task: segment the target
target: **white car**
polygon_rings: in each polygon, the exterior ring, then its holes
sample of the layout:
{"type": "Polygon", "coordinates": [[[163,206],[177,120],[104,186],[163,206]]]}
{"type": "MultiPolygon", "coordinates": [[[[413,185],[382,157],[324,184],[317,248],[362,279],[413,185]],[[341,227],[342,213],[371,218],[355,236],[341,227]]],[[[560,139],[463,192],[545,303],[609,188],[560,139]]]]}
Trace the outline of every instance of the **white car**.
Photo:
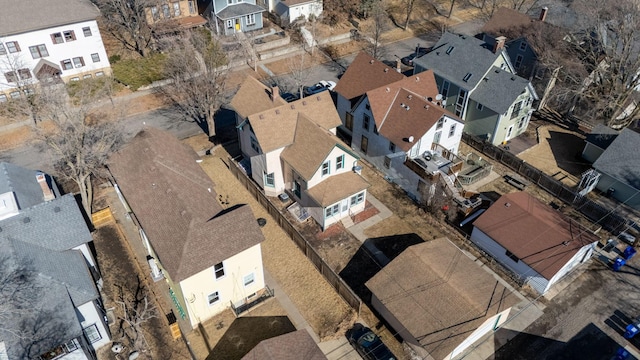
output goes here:
{"type": "Polygon", "coordinates": [[[331,91],[335,88],[336,84],[336,83],[332,81],[328,81],[322,80],[316,84],[312,86],[306,87],[304,89],[304,94],[308,96],[311,95],[327,90],[331,91]]]}

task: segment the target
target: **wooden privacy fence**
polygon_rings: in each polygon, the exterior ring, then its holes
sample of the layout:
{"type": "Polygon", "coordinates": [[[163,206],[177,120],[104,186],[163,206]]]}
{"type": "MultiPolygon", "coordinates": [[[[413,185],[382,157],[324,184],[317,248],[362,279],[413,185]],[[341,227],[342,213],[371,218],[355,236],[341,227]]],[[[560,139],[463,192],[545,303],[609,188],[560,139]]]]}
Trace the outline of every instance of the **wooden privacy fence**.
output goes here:
{"type": "Polygon", "coordinates": [[[284,231],[294,242],[305,255],[314,265],[327,281],[337,292],[355,311],[359,313],[361,304],[361,300],[335,271],[327,264],[310,244],[279,210],[271,202],[263,193],[261,189],[252,181],[238,165],[235,160],[229,158],[229,169],[254,198],[265,208],[272,217],[284,231]]]}
{"type": "Polygon", "coordinates": [[[584,196],[579,195],[577,191],[569,187],[551,176],[546,174],[532,165],[527,163],[508,151],[493,145],[471,134],[463,133],[462,139],[470,146],[497,161],[503,164],[527,179],[544,189],[552,195],[569,205],[573,207],[588,218],[607,230],[616,234],[624,228],[626,224],[625,218],[619,214],[613,209],[608,208],[591,200],[584,196]]]}

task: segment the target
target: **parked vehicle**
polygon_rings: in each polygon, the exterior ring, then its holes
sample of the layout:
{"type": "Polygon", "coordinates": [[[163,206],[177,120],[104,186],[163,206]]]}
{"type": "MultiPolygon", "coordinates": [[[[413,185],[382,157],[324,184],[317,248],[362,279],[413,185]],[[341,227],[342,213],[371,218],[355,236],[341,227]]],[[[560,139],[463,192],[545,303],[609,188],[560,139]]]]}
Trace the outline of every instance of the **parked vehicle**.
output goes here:
{"type": "Polygon", "coordinates": [[[393,354],[381,340],[381,339],[368,328],[361,324],[356,323],[353,328],[348,331],[346,335],[350,343],[365,360],[396,360],[396,358],[393,354]]]}
{"type": "Polygon", "coordinates": [[[327,90],[331,91],[335,88],[336,84],[336,83],[332,81],[328,81],[322,80],[321,81],[314,85],[313,86],[305,87],[303,91],[306,96],[316,94],[325,90],[327,90]]]}
{"type": "Polygon", "coordinates": [[[413,60],[422,56],[428,53],[432,50],[432,47],[419,47],[413,52],[409,55],[402,58],[401,61],[404,65],[409,66],[413,66],[413,60]]]}
{"type": "Polygon", "coordinates": [[[287,102],[292,102],[297,100],[300,98],[296,95],[291,93],[281,93],[281,98],[287,102]]]}
{"type": "Polygon", "coordinates": [[[635,245],[636,239],[637,238],[627,232],[620,232],[617,237],[630,245],[635,245]]]}

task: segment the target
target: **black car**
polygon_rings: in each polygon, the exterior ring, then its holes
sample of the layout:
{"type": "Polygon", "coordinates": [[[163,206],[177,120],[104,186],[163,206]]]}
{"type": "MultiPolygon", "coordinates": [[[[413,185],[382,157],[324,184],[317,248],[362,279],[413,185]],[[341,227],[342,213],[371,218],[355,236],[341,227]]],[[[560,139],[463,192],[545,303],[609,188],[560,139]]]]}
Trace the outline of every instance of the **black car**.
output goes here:
{"type": "Polygon", "coordinates": [[[381,339],[368,328],[357,322],[354,327],[348,331],[346,335],[350,343],[365,360],[396,360],[396,358],[393,354],[381,340],[381,339]]]}
{"type": "Polygon", "coordinates": [[[426,47],[419,47],[413,52],[409,55],[402,58],[401,61],[404,65],[409,66],[413,66],[413,60],[422,56],[428,53],[432,50],[432,47],[424,48],[426,47]]]}
{"type": "Polygon", "coordinates": [[[287,102],[292,102],[297,100],[300,98],[296,95],[291,93],[281,93],[281,98],[287,102]]]}

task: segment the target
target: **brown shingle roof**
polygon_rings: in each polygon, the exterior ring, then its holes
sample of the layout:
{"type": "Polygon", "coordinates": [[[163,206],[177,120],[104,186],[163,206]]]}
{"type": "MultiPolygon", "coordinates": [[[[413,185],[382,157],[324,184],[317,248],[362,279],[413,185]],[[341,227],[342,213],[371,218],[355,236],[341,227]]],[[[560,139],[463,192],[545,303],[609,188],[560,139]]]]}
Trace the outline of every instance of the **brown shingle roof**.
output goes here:
{"type": "Polygon", "coordinates": [[[306,192],[319,204],[324,207],[334,204],[338,201],[346,198],[368,188],[371,185],[363,178],[354,172],[346,172],[341,174],[332,176],[316,185],[306,192]]]}
{"type": "MultiPolygon", "coordinates": [[[[329,154],[341,142],[338,138],[328,131],[321,128],[303,115],[299,114],[295,131],[294,139],[293,143],[282,152],[281,158],[289,164],[300,175],[307,181],[311,179],[329,154]]],[[[345,144],[344,148],[347,148],[345,144]]]]}
{"type": "Polygon", "coordinates": [[[249,207],[243,206],[223,210],[216,198],[213,182],[196,162],[197,155],[167,132],[152,128],[148,128],[140,132],[124,147],[110,157],[108,167],[132,210],[145,232],[160,262],[173,281],[181,281],[263,241],[263,236],[249,207]]]}
{"type": "Polygon", "coordinates": [[[327,358],[316,344],[307,331],[303,329],[297,331],[282,335],[262,341],[240,360],[297,360],[301,359],[308,360],[326,360],[327,358]]]}
{"type": "Polygon", "coordinates": [[[444,114],[462,122],[458,117],[434,103],[438,91],[433,71],[429,70],[367,92],[367,95],[378,131],[382,135],[404,151],[409,151],[413,144],[408,142],[408,138],[412,136],[416,139],[421,138],[444,114]]]}
{"type": "Polygon", "coordinates": [[[581,247],[599,240],[596,236],[582,228],[575,222],[549,207],[525,192],[516,192],[501,196],[496,202],[474,222],[474,226],[489,236],[499,244],[547,279],[551,279],[577,252],[581,247]]]}
{"type": "Polygon", "coordinates": [[[520,27],[525,27],[535,22],[539,22],[539,20],[533,18],[514,9],[503,7],[499,7],[481,29],[482,32],[495,36],[500,36],[504,30],[520,27]]]}
{"type": "Polygon", "coordinates": [[[369,91],[394,82],[403,79],[404,75],[398,72],[394,69],[375,59],[362,51],[356,57],[347,69],[335,87],[334,91],[347,99],[352,99],[362,95],[369,91]]]}
{"type": "MultiPolygon", "coordinates": [[[[408,332],[436,359],[443,359],[472,332],[488,318],[511,307],[518,302],[518,298],[514,295],[489,273],[483,270],[445,237],[409,247],[365,284],[408,332]]],[[[401,333],[404,329],[395,329],[401,333]]]]}
{"type": "Polygon", "coordinates": [[[303,115],[324,129],[328,130],[337,127],[341,122],[328,90],[323,92],[280,106],[248,115],[249,121],[263,152],[267,153],[276,149],[284,147],[293,143],[295,131],[297,124],[299,113],[303,115]]]}
{"type": "Polygon", "coordinates": [[[266,86],[252,76],[247,76],[230,103],[231,107],[244,119],[253,114],[280,106],[287,103],[278,95],[273,101],[271,95],[272,89],[266,86]]]}

